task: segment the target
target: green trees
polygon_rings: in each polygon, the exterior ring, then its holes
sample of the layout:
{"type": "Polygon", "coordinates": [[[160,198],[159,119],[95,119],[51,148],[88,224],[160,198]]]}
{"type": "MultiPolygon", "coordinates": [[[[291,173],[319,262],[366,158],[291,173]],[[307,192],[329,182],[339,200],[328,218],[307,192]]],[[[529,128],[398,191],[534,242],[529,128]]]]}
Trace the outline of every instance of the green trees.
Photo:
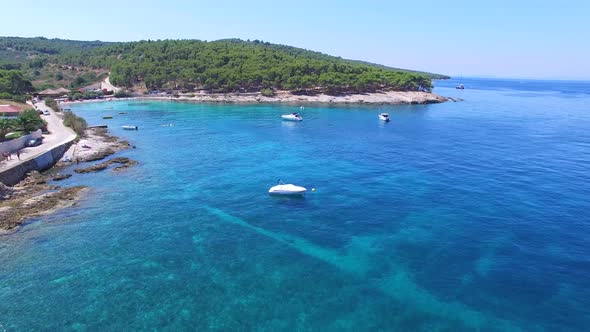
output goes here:
{"type": "MultiPolygon", "coordinates": [[[[0,51],[9,49],[34,55],[22,66],[33,70],[60,67],[83,69],[71,86],[78,87],[86,83],[94,82],[97,78],[92,69],[110,69],[110,79],[113,84],[130,88],[138,84],[145,85],[148,90],[171,90],[188,92],[201,89],[217,92],[251,92],[263,89],[288,90],[304,93],[324,92],[333,94],[359,92],[373,92],[379,90],[429,90],[432,86],[429,80],[438,75],[409,71],[358,61],[354,61],[289,46],[273,44],[256,40],[252,42],[235,39],[229,39],[210,42],[195,40],[165,40],[116,43],[80,42],[39,38],[0,38],[0,51]]],[[[54,77],[59,80],[58,73],[54,77]]]]}
{"type": "Polygon", "coordinates": [[[34,131],[38,129],[46,127],[45,120],[41,119],[39,113],[33,109],[28,109],[20,113],[20,114],[16,120],[20,129],[27,133],[34,131]]]}
{"type": "Polygon", "coordinates": [[[9,99],[13,99],[17,96],[21,96],[34,90],[32,85],[30,81],[25,78],[22,73],[18,70],[4,70],[0,69],[0,98],[9,99]]]}
{"type": "Polygon", "coordinates": [[[79,87],[87,83],[87,81],[82,76],[78,76],[72,81],[71,86],[73,88],[79,87]]]}
{"type": "Polygon", "coordinates": [[[247,42],[239,40],[224,40],[212,42],[206,42],[191,40],[167,40],[154,42],[121,43],[97,49],[86,59],[87,65],[93,62],[93,57],[107,57],[112,64],[111,71],[111,83],[128,87],[142,81],[148,90],[157,89],[178,89],[190,91],[196,88],[219,92],[261,91],[261,89],[316,90],[334,94],[349,92],[370,92],[380,89],[417,90],[421,87],[430,88],[429,78],[426,74],[422,74],[373,66],[363,63],[358,63],[318,53],[286,46],[257,42],[247,42]]]}

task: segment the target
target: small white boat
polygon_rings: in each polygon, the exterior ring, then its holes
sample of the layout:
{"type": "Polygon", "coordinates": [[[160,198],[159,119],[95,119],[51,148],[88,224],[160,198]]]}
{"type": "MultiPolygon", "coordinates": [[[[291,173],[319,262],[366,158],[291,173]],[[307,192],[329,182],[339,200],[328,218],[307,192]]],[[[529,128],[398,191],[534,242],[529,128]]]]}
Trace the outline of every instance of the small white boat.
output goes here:
{"type": "Polygon", "coordinates": [[[282,184],[279,180],[279,184],[274,186],[269,189],[269,194],[274,195],[304,195],[307,190],[305,187],[298,186],[291,184],[282,184]]]}
{"type": "Polygon", "coordinates": [[[390,121],[389,114],[387,113],[383,113],[379,114],[379,119],[385,122],[389,122],[390,121]]]}
{"type": "Polygon", "coordinates": [[[299,114],[295,112],[295,113],[288,114],[284,115],[281,116],[283,120],[290,121],[302,121],[303,119],[299,114]]]}
{"type": "Polygon", "coordinates": [[[457,85],[455,88],[458,89],[463,90],[464,89],[464,85],[462,84],[457,85]]]}
{"type": "Polygon", "coordinates": [[[125,130],[138,130],[138,126],[124,125],[121,127],[125,130]]]}

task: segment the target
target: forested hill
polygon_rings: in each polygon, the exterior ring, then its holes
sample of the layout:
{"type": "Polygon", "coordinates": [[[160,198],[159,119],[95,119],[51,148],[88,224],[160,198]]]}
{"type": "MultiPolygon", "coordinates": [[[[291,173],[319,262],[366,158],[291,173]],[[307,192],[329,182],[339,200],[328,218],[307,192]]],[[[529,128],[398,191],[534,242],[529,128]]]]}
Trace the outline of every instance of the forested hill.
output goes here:
{"type": "Polygon", "coordinates": [[[111,82],[117,85],[131,87],[144,86],[148,89],[171,89],[189,91],[200,89],[218,92],[244,92],[266,90],[288,90],[301,93],[312,93],[323,92],[332,94],[348,92],[371,92],[379,90],[430,90],[432,78],[446,78],[439,75],[409,71],[345,59],[289,46],[235,39],[221,40],[209,42],[196,40],[172,40],[114,43],[69,41],[39,38],[0,38],[0,61],[4,60],[4,67],[12,60],[6,54],[17,52],[26,52],[26,60],[21,61],[23,70],[29,75],[41,74],[43,68],[70,68],[74,66],[78,70],[110,70],[111,82]],[[26,68],[39,68],[34,72],[26,72],[26,68]]]}
{"type": "Polygon", "coordinates": [[[59,39],[49,39],[41,37],[32,38],[14,37],[0,37],[0,61],[7,62],[25,62],[35,56],[47,56],[65,54],[80,54],[96,48],[110,44],[108,42],[94,41],[79,41],[59,39]]]}

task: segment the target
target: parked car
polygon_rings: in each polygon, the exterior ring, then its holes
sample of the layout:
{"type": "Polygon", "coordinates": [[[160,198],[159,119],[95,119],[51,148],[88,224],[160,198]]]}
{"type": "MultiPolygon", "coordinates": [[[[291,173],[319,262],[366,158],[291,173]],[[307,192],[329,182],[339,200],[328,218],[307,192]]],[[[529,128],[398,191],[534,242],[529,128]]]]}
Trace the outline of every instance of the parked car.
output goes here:
{"type": "Polygon", "coordinates": [[[50,115],[49,111],[48,110],[44,110],[43,113],[45,115],[50,115]]]}
{"type": "Polygon", "coordinates": [[[41,144],[43,139],[42,137],[39,138],[31,139],[27,141],[25,145],[28,147],[32,147],[37,146],[41,144]]]}

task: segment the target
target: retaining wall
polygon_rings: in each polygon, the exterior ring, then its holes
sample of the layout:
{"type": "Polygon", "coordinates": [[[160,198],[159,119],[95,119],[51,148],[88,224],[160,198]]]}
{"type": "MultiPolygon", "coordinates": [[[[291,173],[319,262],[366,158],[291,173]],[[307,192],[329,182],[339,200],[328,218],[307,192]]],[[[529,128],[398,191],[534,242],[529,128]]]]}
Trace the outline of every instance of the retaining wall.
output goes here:
{"type": "Polygon", "coordinates": [[[0,182],[10,186],[14,185],[21,181],[25,177],[27,173],[36,170],[41,172],[50,168],[57,163],[74,141],[73,138],[72,140],[42,153],[11,168],[4,171],[0,172],[0,182]]]}
{"type": "Polygon", "coordinates": [[[34,132],[9,141],[0,143],[0,155],[5,152],[13,153],[14,151],[19,150],[25,147],[25,143],[30,139],[38,138],[42,137],[42,133],[41,129],[34,132]]]}

